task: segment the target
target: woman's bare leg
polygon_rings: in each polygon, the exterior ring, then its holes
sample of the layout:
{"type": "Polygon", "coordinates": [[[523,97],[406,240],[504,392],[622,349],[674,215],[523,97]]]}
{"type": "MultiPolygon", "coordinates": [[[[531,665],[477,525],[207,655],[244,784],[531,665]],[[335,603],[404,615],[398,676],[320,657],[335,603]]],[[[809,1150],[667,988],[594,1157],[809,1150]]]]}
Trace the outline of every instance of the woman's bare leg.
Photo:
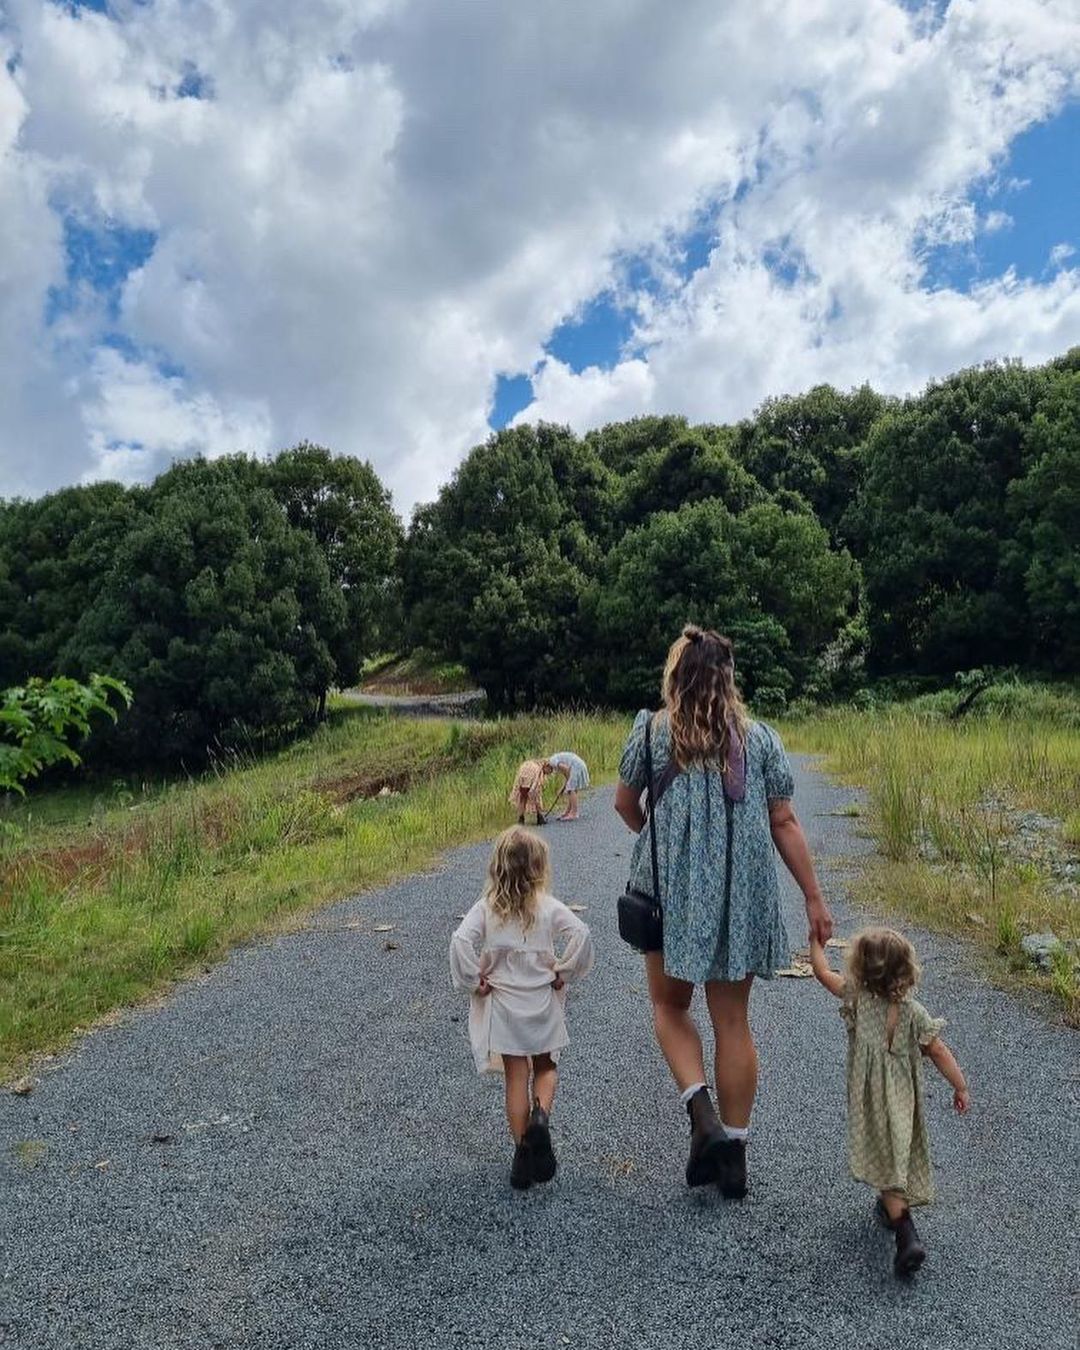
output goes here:
{"type": "Polygon", "coordinates": [[[678,1087],[682,1091],[696,1083],[705,1082],[703,1054],[701,1039],[689,1011],[694,985],[668,976],[664,970],[662,952],[653,952],[646,955],[646,969],[656,1037],[678,1087]]]}
{"type": "Polygon", "coordinates": [[[532,1056],[533,1078],[532,1094],[544,1111],[550,1114],[557,1087],[557,1066],[548,1054],[532,1056]]]}
{"type": "Polygon", "coordinates": [[[715,1036],[715,1084],[721,1119],[725,1124],[737,1128],[748,1127],[756,1092],[758,1072],[757,1054],[748,1019],[748,1002],[753,979],[752,974],[737,982],[709,981],[706,985],[706,998],[715,1036]]]}
{"type": "Polygon", "coordinates": [[[526,1128],[530,1111],[529,1090],[530,1062],[528,1056],[502,1055],[505,1077],[505,1092],[506,1114],[511,1133],[516,1143],[520,1141],[526,1128]]]}

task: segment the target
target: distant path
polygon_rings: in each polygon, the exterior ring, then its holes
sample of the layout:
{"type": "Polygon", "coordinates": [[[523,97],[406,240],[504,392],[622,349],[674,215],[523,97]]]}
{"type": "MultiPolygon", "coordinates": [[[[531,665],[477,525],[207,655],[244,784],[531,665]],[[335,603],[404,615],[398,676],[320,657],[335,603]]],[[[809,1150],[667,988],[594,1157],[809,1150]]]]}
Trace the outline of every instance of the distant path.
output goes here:
{"type": "MultiPolygon", "coordinates": [[[[512,1194],[497,1084],[475,1078],[466,1040],[464,1001],[449,990],[444,951],[451,928],[478,892],[487,846],[454,851],[443,870],[318,913],[307,930],[244,949],[167,1001],[89,1039],[27,1099],[0,1095],[0,1345],[37,1350],[340,1350],[345,1346],[712,1350],[732,1348],[1075,1350],[1080,1251],[1078,1115],[1080,1039],[978,980],[958,944],[917,932],[929,1008],[949,1019],[948,1034],[971,1080],[975,1107],[966,1122],[953,1118],[945,1083],[928,1083],[940,1196],[921,1223],[932,1254],[916,1286],[897,1286],[890,1273],[888,1240],[871,1222],[869,1194],[846,1177],[842,1108],[844,1039],[835,1004],[810,981],[777,979],[752,996],[764,1072],[751,1149],[752,1196],[739,1206],[682,1185],[686,1124],[651,1036],[640,961],[617,941],[613,915],[631,844],[604,789],[588,798],[582,824],[550,828],[558,895],[586,905],[600,953],[595,975],[571,1004],[571,1037],[555,1122],[562,1170],[549,1188],[512,1194]]],[[[843,858],[866,850],[851,821],[833,814],[853,797],[798,763],[798,802],[845,932],[860,920],[842,900],[843,858]]],[[[802,932],[790,892],[793,937],[802,932]]]]}
{"type": "Polygon", "coordinates": [[[442,694],[385,694],[367,693],[357,689],[341,691],[340,697],[357,705],[383,709],[409,716],[430,717],[469,716],[483,710],[486,697],[481,689],[442,694]]]}

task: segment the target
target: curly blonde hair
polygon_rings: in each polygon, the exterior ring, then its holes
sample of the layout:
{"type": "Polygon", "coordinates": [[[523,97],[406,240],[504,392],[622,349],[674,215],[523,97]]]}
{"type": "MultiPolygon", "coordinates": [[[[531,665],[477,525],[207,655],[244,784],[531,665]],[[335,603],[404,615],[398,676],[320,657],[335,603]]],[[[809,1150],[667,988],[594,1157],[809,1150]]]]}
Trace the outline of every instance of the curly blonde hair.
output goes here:
{"type": "Polygon", "coordinates": [[[718,762],[721,769],[726,769],[732,730],[744,742],[750,721],[734,679],[734,650],[731,640],[712,630],[706,630],[692,624],[686,626],[669,650],[662,678],[662,694],[669,717],[675,757],[682,768],[695,763],[718,762]]]}
{"type": "Polygon", "coordinates": [[[900,1002],[917,983],[920,973],[915,951],[910,941],[897,931],[886,928],[872,928],[861,931],[852,940],[847,959],[848,976],[856,987],[862,988],[891,1002],[900,1002]]]}
{"type": "Polygon", "coordinates": [[[550,885],[550,863],[548,846],[541,838],[519,825],[506,830],[497,840],[489,862],[484,895],[494,915],[502,922],[517,919],[526,932],[532,926],[538,898],[550,885]]]}

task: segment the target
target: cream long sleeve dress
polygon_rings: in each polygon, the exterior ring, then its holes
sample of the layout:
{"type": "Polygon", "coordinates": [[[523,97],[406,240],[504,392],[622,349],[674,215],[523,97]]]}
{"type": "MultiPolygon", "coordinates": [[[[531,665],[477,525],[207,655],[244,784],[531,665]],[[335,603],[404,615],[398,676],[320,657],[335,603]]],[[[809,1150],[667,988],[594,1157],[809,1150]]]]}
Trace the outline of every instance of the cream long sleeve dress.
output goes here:
{"type": "Polygon", "coordinates": [[[585,976],[594,962],[590,929],[565,905],[547,893],[539,896],[534,920],[526,932],[518,921],[499,922],[483,897],[471,908],[453,935],[450,946],[451,977],[456,988],[470,994],[469,1034],[478,1073],[502,1071],[502,1054],[525,1055],[550,1054],[555,1061],[568,1040],[565,1016],[566,986],[585,976]],[[491,993],[483,997],[476,993],[482,974],[491,986],[491,993]],[[556,991],[551,984],[557,974],[563,976],[564,988],[556,991]]]}

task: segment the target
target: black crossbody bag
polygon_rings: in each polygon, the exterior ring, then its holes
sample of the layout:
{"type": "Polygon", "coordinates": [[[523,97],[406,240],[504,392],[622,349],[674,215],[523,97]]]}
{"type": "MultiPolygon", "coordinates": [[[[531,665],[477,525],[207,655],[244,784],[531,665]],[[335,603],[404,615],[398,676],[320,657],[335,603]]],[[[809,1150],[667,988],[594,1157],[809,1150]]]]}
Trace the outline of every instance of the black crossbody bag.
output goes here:
{"type": "MultiPolygon", "coordinates": [[[[632,887],[629,883],[617,903],[619,935],[634,950],[644,953],[663,950],[663,911],[661,899],[654,815],[658,797],[654,790],[651,744],[652,716],[645,727],[645,753],[647,809],[653,888],[653,894],[649,895],[632,887]]],[[[734,803],[725,784],[724,792],[726,819],[725,906],[729,905],[732,878],[733,824],[734,803]]],[[[662,786],[664,791],[678,772],[678,768],[669,763],[662,786]]]]}

